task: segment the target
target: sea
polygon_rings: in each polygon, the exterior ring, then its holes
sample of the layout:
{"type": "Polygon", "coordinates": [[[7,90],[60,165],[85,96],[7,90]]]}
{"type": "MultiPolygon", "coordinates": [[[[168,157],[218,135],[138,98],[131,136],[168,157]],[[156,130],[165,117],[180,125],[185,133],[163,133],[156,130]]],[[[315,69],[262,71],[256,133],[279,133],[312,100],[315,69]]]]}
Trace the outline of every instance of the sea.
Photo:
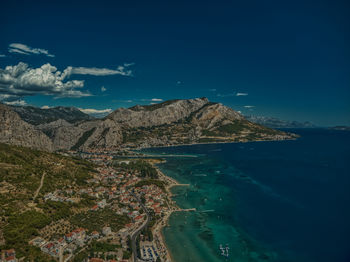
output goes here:
{"type": "Polygon", "coordinates": [[[325,129],[297,129],[288,131],[301,135],[297,140],[260,142],[216,144],[207,144],[161,148],[155,148],[144,150],[150,154],[163,155],[167,161],[158,166],[167,175],[188,186],[177,186],[172,189],[174,200],[180,208],[196,208],[196,211],[176,212],[170,216],[169,225],[163,229],[163,234],[172,258],[175,262],[194,261],[202,262],[243,261],[346,262],[350,261],[350,132],[325,129]]]}

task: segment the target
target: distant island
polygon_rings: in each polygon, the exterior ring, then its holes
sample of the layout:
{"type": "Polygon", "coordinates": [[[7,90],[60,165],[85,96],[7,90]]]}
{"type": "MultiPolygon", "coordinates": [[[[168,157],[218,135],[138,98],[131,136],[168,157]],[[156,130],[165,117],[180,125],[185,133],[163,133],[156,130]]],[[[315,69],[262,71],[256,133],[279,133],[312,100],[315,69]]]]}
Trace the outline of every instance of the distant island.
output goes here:
{"type": "Polygon", "coordinates": [[[336,127],[331,127],[328,129],[337,130],[346,131],[350,131],[350,126],[334,126],[336,127]]]}
{"type": "Polygon", "coordinates": [[[314,128],[318,127],[314,124],[308,121],[304,122],[294,121],[282,120],[278,118],[272,117],[260,116],[256,116],[248,115],[250,116],[245,116],[246,119],[252,122],[266,126],[272,128],[314,128]]]}
{"type": "Polygon", "coordinates": [[[0,104],[0,142],[24,146],[51,151],[64,150],[111,150],[123,148],[140,148],[189,144],[258,141],[296,139],[297,135],[273,129],[251,121],[232,109],[219,103],[211,102],[206,98],[198,98],[185,100],[175,99],[152,105],[139,105],[128,108],[119,108],[102,119],[97,119],[87,115],[75,108],[55,107],[57,108],[44,109],[32,107],[12,107],[0,104]]]}

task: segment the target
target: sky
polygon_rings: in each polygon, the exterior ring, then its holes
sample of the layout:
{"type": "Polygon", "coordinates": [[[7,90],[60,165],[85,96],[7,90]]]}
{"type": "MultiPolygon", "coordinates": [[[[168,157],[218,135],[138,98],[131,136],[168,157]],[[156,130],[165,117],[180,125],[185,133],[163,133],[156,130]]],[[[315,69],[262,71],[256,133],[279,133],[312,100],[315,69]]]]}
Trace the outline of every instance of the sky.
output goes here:
{"type": "Polygon", "coordinates": [[[121,107],[130,107],[136,104],[150,104],[172,99],[184,99],[200,97],[207,97],[210,101],[219,102],[247,115],[270,116],[286,120],[309,121],[321,126],[350,125],[350,4],[346,1],[220,1],[181,1],[102,1],[34,1],[3,0],[1,4],[0,19],[0,101],[7,104],[32,105],[41,107],[74,106],[88,113],[106,113],[121,107]]]}

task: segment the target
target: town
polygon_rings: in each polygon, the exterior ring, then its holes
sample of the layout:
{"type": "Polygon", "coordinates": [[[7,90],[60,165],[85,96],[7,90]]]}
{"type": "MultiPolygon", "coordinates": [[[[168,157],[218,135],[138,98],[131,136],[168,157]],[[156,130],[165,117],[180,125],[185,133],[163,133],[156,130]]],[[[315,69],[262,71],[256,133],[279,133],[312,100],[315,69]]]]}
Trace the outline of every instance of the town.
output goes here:
{"type": "MultiPolygon", "coordinates": [[[[178,209],[170,197],[169,188],[177,182],[161,173],[153,164],[155,160],[133,159],[115,159],[107,152],[87,152],[83,153],[69,152],[63,154],[78,155],[96,164],[96,171],[91,178],[86,180],[86,186],[69,185],[52,191],[43,195],[41,199],[35,200],[39,203],[49,204],[55,208],[61,205],[71,205],[75,209],[72,215],[68,217],[64,216],[41,229],[39,235],[29,241],[29,245],[39,248],[42,252],[56,261],[138,261],[170,261],[170,256],[162,239],[161,228],[166,225],[166,221],[170,214],[178,209]]],[[[2,250],[0,261],[22,261],[17,259],[15,249],[2,250]]]]}

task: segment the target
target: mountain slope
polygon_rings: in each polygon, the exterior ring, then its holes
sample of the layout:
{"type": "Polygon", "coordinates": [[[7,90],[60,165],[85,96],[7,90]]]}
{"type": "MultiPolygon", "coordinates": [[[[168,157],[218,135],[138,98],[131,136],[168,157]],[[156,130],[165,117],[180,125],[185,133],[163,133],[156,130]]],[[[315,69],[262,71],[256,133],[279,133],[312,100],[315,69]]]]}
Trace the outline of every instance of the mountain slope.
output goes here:
{"type": "Polygon", "coordinates": [[[54,139],[54,144],[61,149],[67,148],[85,150],[100,148],[103,149],[113,149],[121,147],[140,148],[145,147],[200,143],[266,140],[276,140],[291,139],[296,137],[295,135],[275,130],[247,121],[242,115],[230,108],[218,103],[209,102],[207,98],[196,98],[198,99],[180,100],[172,100],[153,105],[136,106],[126,109],[122,108],[115,111],[102,120],[86,122],[69,127],[59,128],[54,139]]]}
{"type": "MultiPolygon", "coordinates": [[[[19,129],[17,121],[33,133],[43,136],[44,144],[53,143],[47,146],[56,150],[83,150],[106,149],[111,150],[121,148],[140,148],[145,147],[218,142],[239,142],[263,140],[273,140],[294,139],[296,135],[276,130],[248,121],[239,113],[219,103],[210,102],[206,97],[186,100],[170,100],[159,104],[136,106],[129,108],[121,108],[102,119],[87,120],[79,122],[69,122],[64,119],[58,119],[49,123],[40,124],[34,127],[21,120],[17,114],[11,110],[16,121],[11,121],[12,131],[4,142],[12,143],[10,138],[22,142],[16,144],[30,146],[38,148],[37,143],[41,143],[39,137],[25,143],[23,132],[16,133],[19,129]]],[[[28,122],[38,123],[36,113],[32,119],[27,119],[28,122]]]]}
{"type": "Polygon", "coordinates": [[[33,125],[36,125],[48,123],[61,119],[66,121],[70,123],[75,123],[87,120],[91,120],[95,118],[82,112],[78,109],[74,107],[62,107],[62,106],[50,108],[45,109],[31,106],[11,106],[12,109],[19,114],[20,117],[25,121],[33,125]]]}
{"type": "Polygon", "coordinates": [[[6,105],[0,104],[0,142],[5,143],[36,148],[50,151],[53,150],[52,142],[49,137],[39,130],[36,129],[31,125],[21,119],[19,115],[6,105]]]}
{"type": "Polygon", "coordinates": [[[177,100],[170,100],[159,104],[144,106],[136,106],[126,109],[122,108],[115,111],[106,117],[106,119],[110,119],[116,122],[132,128],[139,127],[147,127],[158,126],[164,124],[172,123],[189,116],[193,112],[199,109],[208,103],[208,99],[204,98],[197,98],[199,99],[177,100]]]}
{"type": "MultiPolygon", "coordinates": [[[[0,144],[0,250],[15,248],[17,257],[27,258],[22,261],[54,261],[48,256],[41,252],[39,248],[29,245],[28,241],[39,234],[40,230],[51,223],[67,217],[78,210],[79,206],[64,202],[49,202],[43,200],[43,196],[48,193],[65,188],[75,189],[77,191],[81,188],[86,188],[87,183],[86,180],[92,178],[95,172],[94,165],[84,160],[12,145],[0,144]],[[36,193],[38,197],[34,200],[36,193]],[[44,181],[42,179],[45,174],[44,181]]],[[[82,207],[88,207],[92,204],[82,204],[87,202],[81,201],[82,207]]]]}

